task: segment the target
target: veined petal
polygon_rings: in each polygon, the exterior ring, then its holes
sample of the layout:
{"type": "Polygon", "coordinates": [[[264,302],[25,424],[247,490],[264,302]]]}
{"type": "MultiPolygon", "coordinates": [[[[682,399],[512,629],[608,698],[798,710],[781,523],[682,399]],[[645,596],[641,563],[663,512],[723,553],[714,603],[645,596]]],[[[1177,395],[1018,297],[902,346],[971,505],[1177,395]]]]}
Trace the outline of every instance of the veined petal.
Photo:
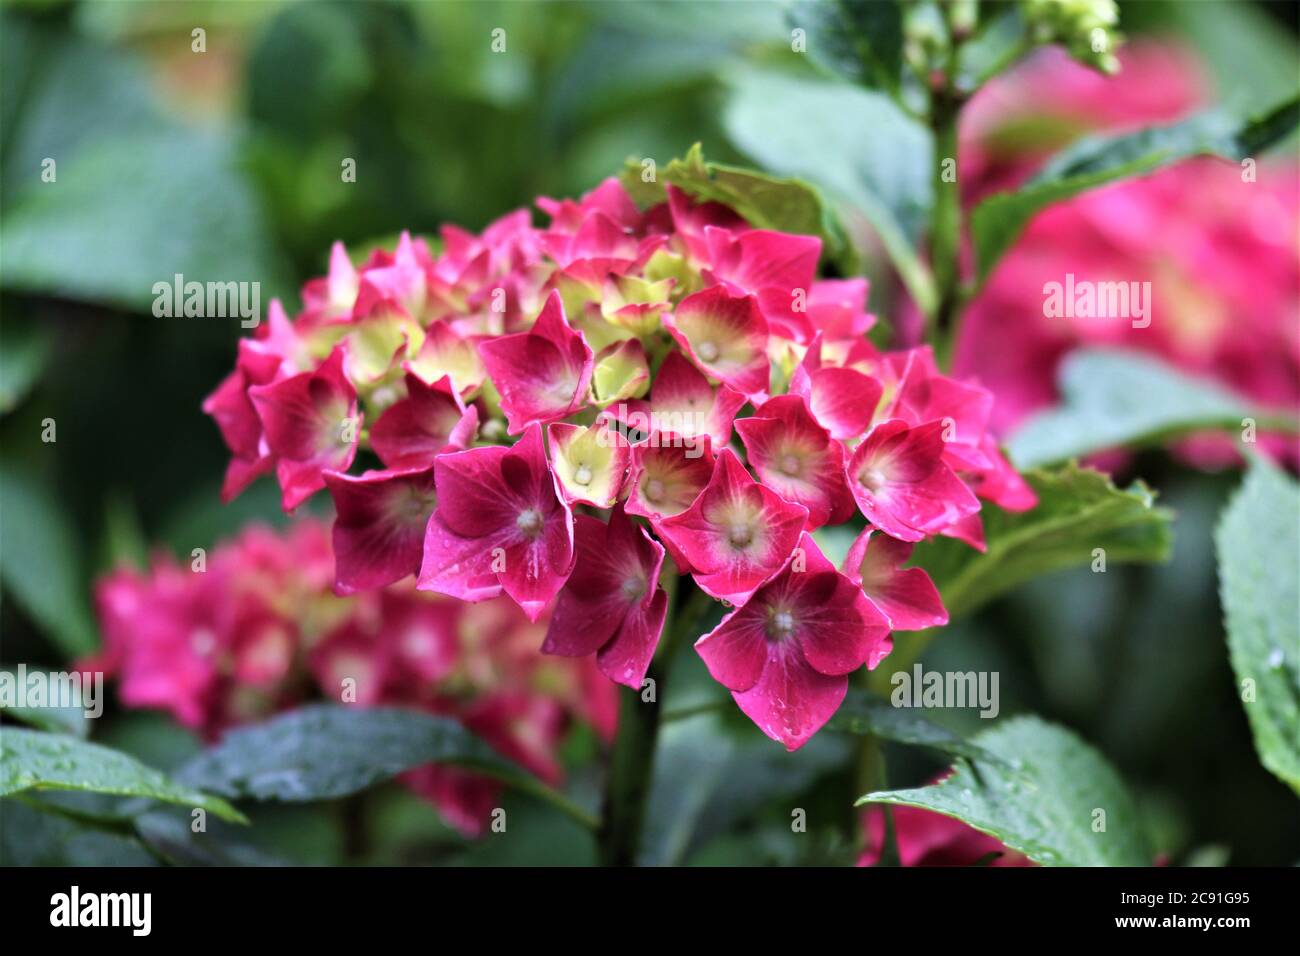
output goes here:
{"type": "Polygon", "coordinates": [[[800,747],[833,716],[847,694],[848,676],[826,676],[810,667],[794,644],[769,643],[766,648],[767,657],[759,679],[750,689],[742,692],[733,691],[733,697],[740,708],[768,737],[783,744],[792,751],[800,747]]]}
{"type": "Polygon", "coordinates": [[[808,509],[808,528],[814,529],[828,523],[840,524],[854,512],[854,500],[844,478],[844,455],[842,445],[814,420],[803,398],[796,395],[784,395],[770,400],[759,408],[755,416],[736,421],[736,429],[745,445],[749,461],[765,486],[774,489],[783,497],[808,509]]]}
{"type": "Polygon", "coordinates": [[[285,510],[291,510],[324,485],[323,471],[344,471],[354,459],[362,418],[357,410],[355,390],[343,374],[344,351],[336,348],[316,371],[301,374],[267,385],[249,388],[249,395],[263,426],[268,447],[277,458],[277,472],[282,488],[282,503],[285,510]]]}
{"type": "Polygon", "coordinates": [[[520,433],[531,423],[542,423],[567,416],[585,404],[593,369],[593,354],[580,332],[571,328],[565,318],[559,292],[552,292],[532,328],[528,332],[480,340],[478,348],[488,373],[501,395],[501,406],[512,434],[520,433]]]}
{"type": "Polygon", "coordinates": [[[627,507],[628,514],[659,518],[678,514],[688,508],[708,483],[714,469],[714,458],[708,436],[688,438],[665,432],[655,432],[644,442],[631,446],[627,507]]]}
{"type": "Polygon", "coordinates": [[[937,589],[923,568],[901,568],[910,556],[914,545],[867,528],[855,540],[844,560],[844,573],[860,582],[866,595],[885,616],[894,630],[920,630],[946,624],[949,618],[937,589]]]}
{"type": "Polygon", "coordinates": [[[568,502],[588,504],[600,508],[611,508],[621,492],[629,463],[630,447],[626,439],[616,430],[602,423],[585,428],[564,423],[553,423],[547,426],[553,472],[562,495],[568,502]]]}
{"type": "Polygon", "coordinates": [[[864,515],[891,536],[907,541],[917,541],[979,511],[979,501],[943,460],[943,423],[936,421],[910,429],[902,420],[893,419],[876,425],[855,451],[847,470],[850,488],[864,515]]]}
{"type": "Polygon", "coordinates": [[[659,522],[660,535],[682,553],[695,571],[698,586],[714,597],[741,602],[785,562],[798,542],[807,520],[807,508],[788,501],[754,481],[730,449],[722,449],[708,484],[687,510],[659,522]]]}
{"type": "Polygon", "coordinates": [[[477,408],[471,406],[466,408],[446,375],[430,386],[408,369],[405,379],[407,397],[399,400],[385,410],[371,429],[371,446],[387,467],[397,469],[428,467],[441,452],[447,449],[462,450],[472,443],[478,420],[477,408]]]}
{"type": "Polygon", "coordinates": [[[435,322],[427,328],[424,341],[408,369],[418,375],[426,382],[435,382],[447,375],[461,397],[467,396],[479,388],[487,373],[474,342],[461,336],[445,322],[435,322]]]}
{"type": "Polygon", "coordinates": [[[336,561],[336,591],[342,594],[385,586],[420,571],[426,527],[435,504],[433,468],[401,471],[369,471],[358,477],[329,471],[323,476],[334,500],[336,515],[333,530],[333,545],[336,561]]]}
{"type": "Polygon", "coordinates": [[[561,592],[543,646],[543,652],[577,656],[598,651],[598,666],[611,680],[639,688],[658,642],[665,616],[667,595],[657,584],[665,550],[627,517],[620,505],[613,510],[608,525],[584,514],[575,517],[577,560],[574,571],[561,592]]]}
{"type": "Polygon", "coordinates": [[[705,372],[747,396],[765,396],[769,387],[770,368],[767,353],[768,325],[753,296],[736,296],[722,286],[715,286],[684,298],[671,315],[666,314],[663,320],[666,328],[694,363],[705,372]]]}

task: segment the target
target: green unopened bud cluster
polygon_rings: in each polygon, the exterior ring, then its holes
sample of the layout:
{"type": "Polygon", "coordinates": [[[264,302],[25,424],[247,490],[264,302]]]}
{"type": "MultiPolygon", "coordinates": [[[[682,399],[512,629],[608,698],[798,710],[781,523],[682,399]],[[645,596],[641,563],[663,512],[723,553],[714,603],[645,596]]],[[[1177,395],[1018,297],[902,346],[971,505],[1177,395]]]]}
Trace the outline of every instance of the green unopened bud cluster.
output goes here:
{"type": "Polygon", "coordinates": [[[1065,47],[1073,58],[1106,73],[1118,72],[1119,64],[1114,51],[1123,38],[1116,29],[1118,22],[1118,10],[1115,0],[1021,0],[1024,17],[1034,39],[1040,43],[1058,43],[1065,47]]]}

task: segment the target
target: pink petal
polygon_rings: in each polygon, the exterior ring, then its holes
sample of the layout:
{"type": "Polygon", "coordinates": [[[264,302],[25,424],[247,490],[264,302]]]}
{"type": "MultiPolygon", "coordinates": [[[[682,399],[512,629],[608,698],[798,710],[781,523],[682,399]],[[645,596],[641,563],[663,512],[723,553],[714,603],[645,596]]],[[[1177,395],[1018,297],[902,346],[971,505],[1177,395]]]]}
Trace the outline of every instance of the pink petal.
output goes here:
{"type": "Polygon", "coordinates": [[[510,449],[500,446],[487,446],[439,455],[434,462],[436,485],[439,491],[439,515],[448,528],[465,537],[474,538],[488,535],[513,523],[518,518],[518,505],[503,484],[501,476],[502,465],[510,449]]]}
{"type": "Polygon", "coordinates": [[[882,395],[883,387],[879,381],[855,369],[821,365],[821,341],[820,334],[811,344],[802,362],[796,369],[791,382],[790,392],[803,396],[808,400],[814,417],[835,439],[846,440],[858,437],[869,427],[882,395]]]}
{"type": "Polygon", "coordinates": [[[845,521],[854,512],[854,500],[844,478],[844,455],[842,445],[814,420],[804,400],[795,394],[772,399],[759,408],[755,416],[737,421],[735,427],[745,445],[749,461],[764,484],[784,497],[807,508],[809,529],[845,521]]]}
{"type": "Polygon", "coordinates": [[[450,378],[446,375],[433,385],[427,384],[411,371],[406,372],[407,397],[396,402],[384,411],[371,429],[371,447],[389,469],[427,468],[444,449],[464,449],[472,442],[478,419],[477,409],[472,406],[466,408],[452,387],[450,378]]]}
{"type": "Polygon", "coordinates": [[[347,434],[360,435],[361,417],[357,410],[355,390],[343,375],[344,351],[336,348],[315,372],[304,373],[267,385],[250,387],[249,395],[263,425],[268,446],[278,459],[277,472],[282,488],[283,508],[291,510],[324,485],[323,472],[327,470],[343,471],[351,464],[356,452],[356,442],[346,440],[347,434]]]}
{"type": "Polygon", "coordinates": [[[421,590],[434,591],[469,602],[481,601],[501,595],[502,587],[495,568],[504,554],[504,546],[510,539],[504,531],[499,538],[483,536],[466,537],[458,534],[444,523],[439,511],[435,511],[427,526],[424,542],[423,557],[416,586],[421,590]]]}
{"type": "Polygon", "coordinates": [[[715,459],[707,436],[688,438],[665,432],[652,434],[647,441],[632,446],[630,470],[627,484],[629,495],[626,506],[628,514],[657,518],[678,514],[690,506],[709,481],[713,473],[715,459]]]}
{"type": "Polygon", "coordinates": [[[1001,453],[992,437],[986,434],[980,447],[989,463],[988,468],[973,477],[973,488],[978,496],[993,503],[1006,510],[1016,512],[1029,510],[1037,505],[1037,495],[1021,475],[1001,453]]]}
{"type": "Polygon", "coordinates": [[[943,460],[943,423],[936,421],[910,429],[902,420],[893,419],[877,425],[857,448],[847,469],[850,488],[864,515],[888,534],[906,541],[918,541],[979,510],[979,502],[943,460]]]}
{"type": "Polygon", "coordinates": [[[420,570],[426,526],[435,503],[432,467],[405,471],[370,471],[358,477],[329,471],[324,477],[333,498],[337,515],[333,526],[333,547],[336,559],[336,591],[341,594],[386,586],[420,570]]]}
{"type": "Polygon", "coordinates": [[[871,601],[885,616],[894,630],[920,630],[946,624],[949,618],[937,589],[923,568],[901,568],[910,556],[914,546],[868,528],[856,538],[844,560],[844,573],[853,579],[860,580],[863,590],[871,601]]]}
{"type": "Polygon", "coordinates": [[[630,610],[617,633],[596,655],[599,669],[612,681],[636,689],[641,688],[661,636],[666,616],[668,594],[660,588],[655,590],[648,607],[637,606],[630,610]]]}
{"type": "Polygon", "coordinates": [[[724,446],[730,439],[736,412],[747,402],[744,395],[724,385],[715,390],[704,375],[681,353],[674,350],[666,356],[654,379],[650,400],[646,409],[652,419],[652,430],[668,431],[687,436],[708,434],[716,447],[724,446]]]}
{"type": "Polygon", "coordinates": [[[742,711],[769,737],[784,744],[791,751],[799,748],[835,714],[847,691],[848,676],[826,676],[810,667],[793,642],[774,642],[768,644],[766,661],[758,681],[749,690],[733,692],[733,696],[742,711]]]}
{"type": "Polygon", "coordinates": [[[658,641],[666,611],[666,592],[657,586],[665,550],[627,517],[620,505],[613,510],[608,525],[583,514],[575,518],[577,563],[559,597],[542,652],[579,656],[599,650],[598,661],[603,672],[616,682],[639,688],[658,641]]]}
{"type": "MultiPolygon", "coordinates": [[[[610,558],[627,558],[608,555],[606,541],[606,524],[593,516],[576,515],[574,528],[576,559],[574,570],[558,599],[542,649],[543,653],[576,656],[594,653],[616,634],[633,603],[620,589],[623,578],[619,568],[611,566],[610,558]]],[[[634,563],[632,570],[640,574],[640,563],[634,563]]]]}
{"type": "Polygon", "coordinates": [[[806,294],[812,287],[822,244],[819,238],[765,230],[752,230],[736,235],[725,230],[711,227],[705,230],[714,275],[719,279],[739,286],[749,293],[756,293],[761,289],[773,287],[782,291],[791,299],[793,290],[802,289],[806,294]]]}
{"type": "Polygon", "coordinates": [[[828,341],[860,339],[875,324],[875,317],[865,312],[868,289],[867,279],[855,278],[839,280],[823,280],[814,282],[807,301],[808,318],[816,333],[824,335],[828,341]]]}
{"type": "Polygon", "coordinates": [[[718,626],[697,641],[695,647],[713,678],[730,690],[737,691],[749,690],[758,682],[767,658],[766,619],[761,607],[749,608],[747,604],[725,616],[718,626]]]}
{"type": "Polygon", "coordinates": [[[375,299],[390,299],[396,301],[409,315],[418,319],[423,315],[427,297],[427,278],[423,267],[418,260],[413,241],[409,233],[404,231],[390,265],[367,268],[363,270],[355,309],[361,314],[370,308],[375,299]]]}
{"type": "Polygon", "coordinates": [[[585,404],[593,368],[593,354],[580,332],[571,328],[566,320],[558,291],[552,291],[532,328],[527,332],[479,341],[478,349],[488,373],[501,395],[501,408],[506,415],[510,433],[519,434],[530,424],[564,418],[585,404]]]}
{"type": "Polygon", "coordinates": [[[941,536],[952,538],[963,542],[981,553],[985,553],[987,548],[981,516],[977,513],[965,516],[938,531],[941,536]]]}
{"type": "Polygon", "coordinates": [[[532,424],[513,448],[488,447],[441,455],[433,463],[440,500],[427,531],[419,587],[476,601],[504,589],[534,621],[566,581],[574,562],[573,515],[559,498],[545,456],[540,426],[532,424]]]}
{"type": "Polygon", "coordinates": [[[668,183],[666,190],[673,229],[685,243],[692,258],[701,262],[709,262],[709,244],[705,237],[706,229],[716,227],[735,233],[748,230],[748,223],[725,204],[711,201],[696,203],[677,187],[668,183]]]}
{"type": "Polygon", "coordinates": [[[270,455],[248,459],[236,457],[229,462],[224,476],[221,494],[222,503],[229,503],[258,477],[272,471],[275,463],[270,455]]]}
{"type": "Polygon", "coordinates": [[[748,396],[765,395],[769,386],[770,369],[767,355],[768,325],[754,297],[735,295],[722,286],[715,286],[682,299],[674,312],[663,317],[664,326],[696,365],[731,388],[748,396]]]}
{"type": "Polygon", "coordinates": [[[658,527],[661,536],[685,557],[695,572],[697,584],[712,596],[740,603],[769,576],[784,564],[798,542],[807,520],[807,508],[781,499],[779,495],[754,481],[730,449],[722,449],[708,485],[685,512],[662,520],[658,527]]]}
{"type": "Polygon", "coordinates": [[[525,538],[506,546],[504,568],[498,574],[502,587],[518,604],[530,621],[536,621],[565,583],[574,566],[573,514],[565,507],[547,516],[541,534],[533,538],[525,538]]]}

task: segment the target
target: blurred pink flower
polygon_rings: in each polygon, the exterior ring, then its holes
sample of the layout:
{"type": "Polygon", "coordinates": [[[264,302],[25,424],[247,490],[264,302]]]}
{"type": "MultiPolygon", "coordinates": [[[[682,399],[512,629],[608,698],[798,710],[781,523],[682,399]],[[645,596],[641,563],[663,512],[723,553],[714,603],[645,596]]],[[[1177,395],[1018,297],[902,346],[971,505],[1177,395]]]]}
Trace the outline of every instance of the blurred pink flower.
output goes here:
{"type": "MultiPolygon", "coordinates": [[[[1205,158],[1184,161],[1150,175],[1085,193],[1041,212],[995,269],[982,293],[966,309],[952,364],[957,378],[975,378],[998,396],[988,424],[1003,437],[1031,413],[1056,401],[1056,369],[1064,356],[1080,346],[1113,346],[1148,351],[1191,374],[1210,378],[1266,405],[1294,408],[1300,403],[1300,193],[1295,164],[1259,161],[1252,182],[1237,164],[1205,158]],[[1150,283],[1144,319],[1046,315],[1047,283],[1150,283]]],[[[967,199],[1019,184],[1053,150],[1082,133],[1123,131],[1177,120],[1203,104],[1207,91],[1193,58],[1177,47],[1135,45],[1120,56],[1125,68],[1117,77],[1104,78],[1056,53],[1045,52],[992,84],[972,102],[963,130],[962,165],[967,199]],[[1042,150],[1010,134],[1031,129],[1053,129],[1052,141],[1042,150]]],[[[1210,439],[1182,443],[1198,464],[1223,464],[1237,459],[1229,442],[1210,439]]]]}
{"type": "MultiPolygon", "coordinates": [[[[891,807],[900,865],[907,867],[922,866],[967,866],[1024,867],[1037,865],[1023,855],[1009,849],[995,838],[973,828],[959,820],[925,809],[901,805],[891,807]]],[[[863,811],[862,817],[866,838],[866,846],[858,861],[858,866],[874,866],[879,862],[885,839],[885,818],[883,806],[872,806],[863,811]]]]}
{"type": "MultiPolygon", "coordinates": [[[[283,534],[255,525],[213,549],[203,565],[184,566],[160,554],[147,572],[121,568],[102,578],[95,590],[104,648],[77,666],[116,679],[125,706],[164,710],[208,739],[218,739],[224,730],[312,699],[346,700],[357,706],[398,705],[444,714],[462,722],[500,753],[554,784],[562,774],[557,750],[574,718],[588,722],[605,738],[612,736],[617,710],[614,689],[589,657],[573,660],[539,655],[548,621],[532,622],[506,597],[474,605],[417,591],[409,584],[341,598],[333,594],[334,566],[327,526],[304,519],[283,534]]],[[[500,784],[480,775],[453,768],[429,766],[406,775],[407,783],[430,798],[454,826],[470,835],[481,833],[500,797],[500,784]]]]}

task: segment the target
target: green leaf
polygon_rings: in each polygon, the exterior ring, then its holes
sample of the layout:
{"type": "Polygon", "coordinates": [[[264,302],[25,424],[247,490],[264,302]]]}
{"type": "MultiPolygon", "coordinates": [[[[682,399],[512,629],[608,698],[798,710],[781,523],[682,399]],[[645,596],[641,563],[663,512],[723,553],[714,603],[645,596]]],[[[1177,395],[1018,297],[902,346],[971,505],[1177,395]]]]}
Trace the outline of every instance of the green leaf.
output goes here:
{"type": "Polygon", "coordinates": [[[592,4],[589,14],[600,21],[616,24],[641,36],[667,36],[673,38],[709,36],[736,46],[785,41],[790,42],[781,2],[738,3],[733,0],[694,0],[690,3],[683,3],[678,0],[643,0],[636,3],[612,3],[592,4]]]}
{"type": "Polygon", "coordinates": [[[1295,416],[1253,406],[1215,383],[1189,376],[1148,355],[1123,350],[1084,349],[1067,356],[1060,371],[1061,406],[1041,412],[1023,424],[1008,441],[1009,455],[1019,468],[1050,464],[1114,448],[1158,445],[1185,434],[1210,429],[1241,430],[1245,418],[1255,419],[1258,429],[1296,430],[1295,416]]]}
{"type": "Polygon", "coordinates": [[[888,96],[841,83],[816,82],[778,73],[746,70],[734,72],[729,81],[731,91],[724,115],[725,129],[736,147],[767,170],[813,182],[835,198],[857,209],[871,223],[915,300],[925,311],[934,300],[933,282],[913,247],[924,227],[932,201],[931,169],[933,148],[931,135],[923,126],[903,113],[888,96]]]}
{"type": "Polygon", "coordinates": [[[899,743],[925,747],[952,755],[995,762],[998,758],[959,735],[923,717],[914,709],[893,706],[887,701],[875,696],[860,688],[850,688],[840,708],[826,725],[826,729],[858,735],[870,734],[899,743]]]}
{"type": "Polygon", "coordinates": [[[122,796],[135,796],[207,810],[222,819],[237,822],[247,822],[244,817],[224,800],[179,784],[160,772],[121,752],[70,737],[3,725],[0,729],[0,797],[35,789],[74,790],[122,796]]]}
{"type": "Polygon", "coordinates": [[[0,81],[0,117],[4,118],[3,181],[6,209],[0,232],[4,288],[146,310],[153,299],[152,285],[179,272],[196,281],[262,281],[262,307],[273,295],[287,291],[279,253],[242,167],[236,139],[230,135],[203,135],[168,118],[155,102],[147,63],[119,48],[7,13],[1,34],[7,69],[0,81]],[[55,160],[55,180],[44,182],[45,160],[55,160]]]}
{"type": "Polygon", "coordinates": [[[24,188],[54,188],[64,181],[65,162],[88,144],[113,136],[134,135],[161,128],[164,122],[152,99],[148,67],[143,61],[53,23],[14,15],[7,9],[1,13],[0,54],[7,68],[0,80],[0,120],[6,132],[0,151],[3,161],[2,185],[7,201],[16,198],[24,188]],[[56,160],[56,183],[41,182],[44,160],[56,160]]]}
{"type": "MultiPolygon", "coordinates": [[[[71,705],[49,706],[7,706],[0,696],[0,709],[6,714],[38,729],[84,738],[88,735],[89,727],[84,707],[71,705]]],[[[17,682],[19,673],[6,668],[0,674],[5,681],[17,682]]],[[[39,671],[39,668],[26,668],[25,677],[39,671]]],[[[43,673],[43,680],[57,680],[57,677],[43,673]]]]}
{"type": "Polygon", "coordinates": [[[58,182],[30,186],[12,199],[0,230],[4,288],[103,303],[144,312],[152,308],[154,284],[183,274],[185,281],[259,282],[261,308],[288,287],[255,195],[238,167],[235,150],[223,138],[179,131],[103,140],[91,143],[58,164],[58,182]],[[105,223],[113,223],[114,241],[104,242],[105,223]]]}
{"type": "Polygon", "coordinates": [[[591,816],[502,756],[451,718],[391,708],[356,708],[315,704],[284,714],[257,725],[230,731],[220,743],[191,760],[177,774],[183,781],[228,797],[297,802],[333,799],[356,793],[410,769],[430,763],[450,764],[480,772],[549,802],[586,823],[593,823],[591,816]]]}
{"type": "Polygon", "coordinates": [[[14,408],[39,379],[47,364],[52,351],[52,334],[35,323],[7,319],[4,333],[3,346],[0,350],[0,415],[6,414],[14,408]]]}
{"type": "Polygon", "coordinates": [[[11,799],[5,803],[0,815],[0,866],[89,866],[100,867],[157,865],[157,860],[133,837],[76,821],[11,799]]]}
{"type": "Polygon", "coordinates": [[[858,800],[857,804],[880,803],[919,807],[961,820],[1043,865],[1110,866],[1150,866],[1152,860],[1139,810],[1119,776],[1100,754],[1070,731],[1033,717],[1021,717],[1002,722],[972,740],[995,755],[1001,763],[959,760],[950,775],[937,784],[920,788],[869,793],[858,800]]]}
{"type": "Polygon", "coordinates": [[[847,79],[892,90],[898,87],[902,63],[903,27],[901,8],[896,0],[803,0],[792,7],[789,18],[793,27],[805,29],[807,36],[807,52],[818,62],[847,79]]]}
{"type": "Polygon", "coordinates": [[[297,862],[278,857],[248,842],[251,835],[261,835],[265,825],[263,814],[259,814],[258,825],[254,830],[225,825],[217,821],[209,821],[206,830],[194,832],[189,814],[173,808],[157,808],[141,814],[131,821],[137,838],[157,855],[176,865],[205,866],[279,866],[292,865],[297,862]]]}
{"type": "Polygon", "coordinates": [[[1170,512],[1154,506],[1154,493],[1140,482],[1119,490],[1105,474],[1070,463],[1060,469],[1028,471],[1024,476],[1039,498],[1038,506],[1028,512],[1012,513],[987,504],[982,511],[988,550],[982,554],[953,539],[938,538],[916,545],[911,563],[926,568],[938,587],[950,615],[954,620],[1027,580],[1053,571],[1092,562],[1097,548],[1103,549],[1108,563],[1166,561],[1171,550],[1170,512]]]}
{"type": "Polygon", "coordinates": [[[1132,33],[1176,30],[1212,73],[1216,102],[1243,115],[1257,108],[1260,102],[1271,102],[1294,92],[1300,69],[1300,54],[1294,36],[1288,31],[1278,29],[1278,21],[1265,6],[1207,2],[1173,4],[1128,4],[1122,12],[1125,23],[1132,33]]]}
{"type": "Polygon", "coordinates": [[[815,187],[795,179],[782,179],[744,168],[704,161],[701,144],[695,143],[684,158],[674,159],[658,172],[656,183],[644,183],[641,178],[642,168],[638,160],[628,159],[622,177],[623,184],[642,206],[665,200],[664,184],[669,183],[681,189],[696,200],[720,202],[732,208],[756,227],[822,237],[828,253],[835,255],[843,248],[845,240],[839,224],[815,187]]]}
{"type": "Polygon", "coordinates": [[[717,717],[676,722],[664,727],[656,755],[654,781],[647,804],[645,825],[638,865],[678,865],[709,840],[751,817],[776,798],[793,796],[813,786],[818,779],[844,765],[851,752],[850,741],[831,735],[817,735],[795,753],[772,747],[769,740],[756,733],[746,733],[742,740],[728,734],[717,717]]]}
{"type": "Polygon", "coordinates": [[[96,647],[95,628],[88,608],[77,535],[63,510],[58,506],[46,485],[6,465],[0,465],[0,584],[50,636],[67,656],[73,657],[90,652],[96,647]]]}
{"type": "Polygon", "coordinates": [[[1239,161],[1286,137],[1300,122],[1300,100],[1292,99],[1260,118],[1242,124],[1221,114],[1202,114],[1173,125],[1109,137],[1087,137],[1066,148],[1019,191],[993,195],[976,206],[970,223],[976,253],[977,283],[983,283],[1001,256],[1011,247],[1032,217],[1045,207],[1116,180],[1143,175],[1181,159],[1208,154],[1239,161]]]}
{"type": "Polygon", "coordinates": [[[1262,764],[1300,794],[1300,553],[1300,486],[1277,467],[1261,460],[1252,463],[1244,482],[1225,510],[1215,534],[1221,596],[1231,661],[1262,764]]]}

